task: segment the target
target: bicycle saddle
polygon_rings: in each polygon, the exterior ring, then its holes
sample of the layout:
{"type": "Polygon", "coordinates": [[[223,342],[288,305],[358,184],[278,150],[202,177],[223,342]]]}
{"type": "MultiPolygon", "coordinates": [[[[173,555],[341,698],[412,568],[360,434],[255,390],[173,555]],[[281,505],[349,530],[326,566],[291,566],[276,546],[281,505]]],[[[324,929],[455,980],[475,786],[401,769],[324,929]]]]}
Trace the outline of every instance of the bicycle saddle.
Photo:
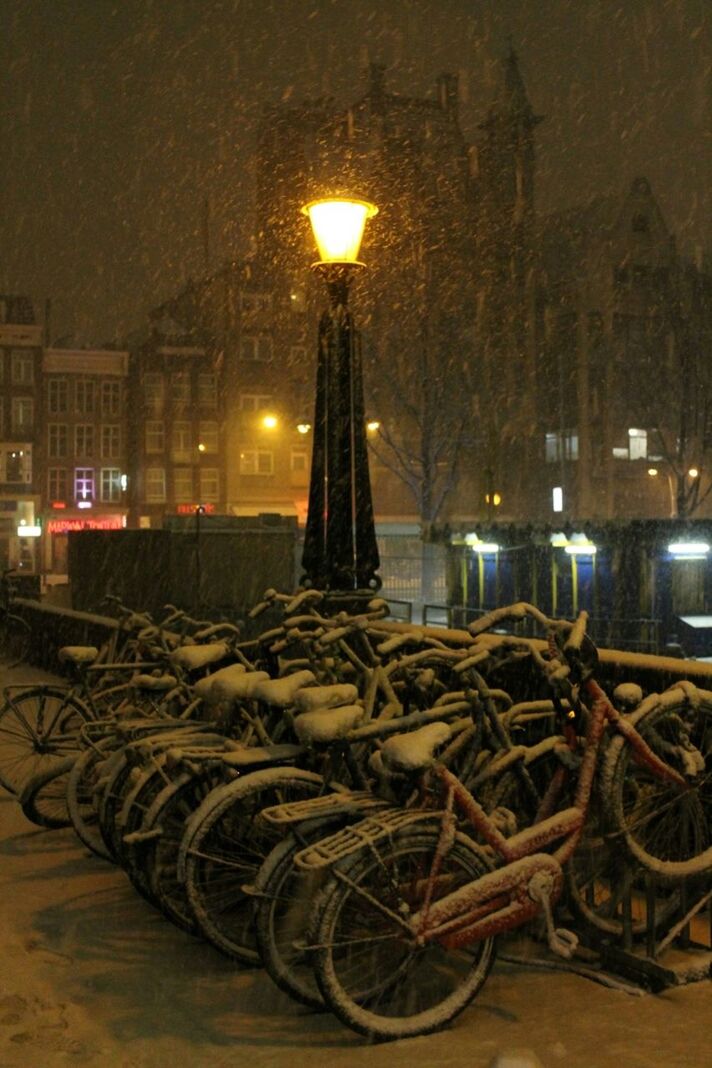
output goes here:
{"type": "Polygon", "coordinates": [[[436,722],[425,726],[407,734],[396,735],[385,742],[381,750],[382,758],[386,767],[393,771],[410,772],[427,767],[434,763],[437,750],[450,738],[451,732],[449,726],[442,722],[436,722]]]}
{"type": "Polygon", "coordinates": [[[320,708],[324,709],[353,704],[358,700],[358,692],[356,686],[348,683],[302,688],[295,694],[294,703],[297,710],[302,713],[307,713],[315,711],[320,708]]]}
{"type": "Polygon", "coordinates": [[[348,705],[334,708],[319,708],[313,711],[303,713],[295,719],[294,724],[295,733],[302,744],[331,743],[345,737],[362,719],[365,710],[359,705],[348,705]]]}
{"type": "Polygon", "coordinates": [[[286,707],[292,704],[298,690],[317,680],[311,670],[303,670],[279,679],[270,679],[257,686],[254,693],[255,697],[272,706],[286,707]]]}
{"type": "MultiPolygon", "coordinates": [[[[270,679],[268,673],[263,671],[237,671],[243,665],[231,665],[230,667],[218,672],[204,680],[205,684],[212,683],[209,690],[209,698],[210,702],[246,700],[252,699],[255,695],[255,690],[270,679]]],[[[198,694],[198,685],[194,690],[198,694]]]]}
{"type": "Polygon", "coordinates": [[[96,647],[82,646],[66,646],[59,649],[59,660],[63,663],[69,662],[77,666],[91,664],[97,659],[99,651],[96,647]]]}

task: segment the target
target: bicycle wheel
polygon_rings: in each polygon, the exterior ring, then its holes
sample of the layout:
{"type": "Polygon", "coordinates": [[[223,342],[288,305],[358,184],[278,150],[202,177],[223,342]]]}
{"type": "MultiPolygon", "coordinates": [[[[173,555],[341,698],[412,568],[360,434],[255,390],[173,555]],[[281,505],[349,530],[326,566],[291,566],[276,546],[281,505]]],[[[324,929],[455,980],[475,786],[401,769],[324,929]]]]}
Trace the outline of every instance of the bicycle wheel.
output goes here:
{"type": "Polygon", "coordinates": [[[124,830],[119,827],[117,821],[127,795],[135,786],[141,777],[143,769],[129,761],[124,752],[116,754],[116,761],[111,761],[111,769],[105,782],[98,784],[97,794],[98,800],[97,806],[98,826],[106,849],[115,863],[120,863],[121,845],[124,830]]]}
{"type": "Polygon", "coordinates": [[[320,820],[315,823],[300,827],[272,849],[261,867],[254,885],[256,897],[255,930],[258,952],[263,966],[278,987],[300,1003],[315,1009],[323,1009],[324,1005],[312,967],[312,954],[304,949],[312,905],[329,870],[301,871],[294,866],[294,857],[305,846],[338,829],[344,821],[320,820]]]}
{"type": "Polygon", "coordinates": [[[712,869],[712,695],[702,697],[693,705],[682,700],[674,704],[663,695],[660,704],[630,719],[645,741],[657,756],[686,778],[686,786],[682,787],[661,778],[634,755],[632,747],[619,735],[612,740],[603,773],[605,782],[611,785],[607,793],[609,812],[614,831],[618,832],[636,861],[662,879],[677,880],[702,874],[712,869]]]}
{"type": "Polygon", "coordinates": [[[0,711],[0,785],[19,796],[27,783],[46,769],[51,769],[68,756],[77,754],[80,749],[80,732],[82,725],[92,718],[90,710],[69,689],[58,686],[37,686],[6,692],[6,700],[0,711]]]}
{"type": "MultiPolygon", "coordinates": [[[[458,949],[446,949],[433,941],[420,946],[407,926],[407,918],[423,906],[440,834],[434,828],[408,828],[336,864],[315,908],[309,938],[313,949],[315,975],[325,1003],[343,1023],[367,1037],[386,1041],[429,1033],[444,1027],[470,1003],[485,982],[494,959],[494,939],[488,938],[458,949]]],[[[491,869],[475,845],[459,833],[442,861],[438,881],[448,893],[486,874],[491,869]]]]}
{"type": "Polygon", "coordinates": [[[602,830],[600,820],[589,813],[586,827],[573,855],[567,863],[565,872],[568,906],[590,928],[604,934],[622,937],[628,921],[633,937],[644,934],[648,929],[656,929],[673,915],[679,904],[678,888],[669,884],[656,885],[651,882],[651,874],[633,859],[617,837],[602,830]]]}
{"type": "Polygon", "coordinates": [[[252,896],[245,893],[242,887],[253,882],[261,865],[279,837],[279,831],[257,818],[264,807],[315,796],[324,788],[323,779],[316,774],[292,768],[267,768],[247,775],[212,792],[190,821],[180,850],[185,866],[185,883],[193,914],[202,934],[226,955],[247,964],[259,963],[253,920],[252,896]]]}
{"type": "Polygon", "coordinates": [[[73,764],[67,780],[66,795],[67,811],[74,830],[81,842],[95,855],[106,860],[112,860],[99,830],[95,795],[98,781],[103,772],[105,763],[118,743],[115,738],[101,740],[97,745],[82,752],[73,764]]]}
{"type": "Polygon", "coordinates": [[[189,820],[209,793],[218,786],[225,782],[226,772],[224,765],[207,767],[195,773],[184,773],[181,779],[165,787],[155,799],[145,819],[144,827],[147,832],[160,828],[160,836],[148,841],[141,852],[140,861],[144,877],[148,882],[154,899],[165,916],[181,929],[192,934],[199,933],[184,883],[178,878],[177,863],[179,847],[189,820]]]}
{"type": "Polygon", "coordinates": [[[56,829],[70,826],[71,822],[67,810],[66,799],[67,779],[74,762],[73,758],[68,758],[52,767],[43,769],[27,783],[20,796],[19,800],[23,813],[28,820],[43,828],[56,829]]]}
{"type": "Polygon", "coordinates": [[[29,624],[22,618],[13,614],[6,614],[0,621],[0,662],[5,667],[13,667],[26,661],[31,647],[32,633],[29,624]]]}

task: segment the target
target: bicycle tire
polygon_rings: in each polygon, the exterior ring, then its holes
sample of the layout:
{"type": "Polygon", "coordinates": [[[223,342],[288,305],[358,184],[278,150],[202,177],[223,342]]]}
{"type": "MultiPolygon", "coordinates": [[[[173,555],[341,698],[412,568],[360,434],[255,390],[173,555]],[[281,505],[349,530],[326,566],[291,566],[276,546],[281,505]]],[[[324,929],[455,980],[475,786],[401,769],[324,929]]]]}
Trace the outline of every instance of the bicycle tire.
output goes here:
{"type": "Polygon", "coordinates": [[[325,819],[298,828],[275,846],[266,858],[255,881],[255,935],[261,963],[276,986],[301,1004],[316,1010],[323,1010],[324,1002],[316,982],[310,953],[304,949],[312,905],[328,873],[325,868],[311,872],[302,872],[294,866],[294,856],[310,843],[338,829],[344,823],[344,819],[325,819]]]}
{"type": "Polygon", "coordinates": [[[608,810],[614,833],[619,833],[634,860],[663,880],[676,881],[707,873],[712,867],[712,695],[698,690],[698,698],[694,703],[675,698],[676,691],[667,691],[656,706],[642,709],[629,720],[654,752],[677,771],[684,774],[686,761],[694,752],[703,763],[694,774],[688,774],[687,789],[665,781],[639,760],[634,760],[634,751],[620,734],[611,741],[603,773],[607,789],[608,810]]]}
{"type": "Polygon", "coordinates": [[[146,817],[144,825],[146,831],[160,828],[160,836],[147,842],[142,852],[143,876],[147,879],[153,897],[162,913],[178,928],[190,934],[200,934],[184,883],[178,877],[177,860],[179,847],[188,821],[211,791],[226,781],[226,769],[219,765],[191,773],[185,772],[180,779],[166,787],[155,799],[146,817]]]}
{"type": "MultiPolygon", "coordinates": [[[[316,980],[327,1007],[347,1026],[371,1039],[386,1041],[431,1033],[447,1025],[467,1007],[485,983],[494,959],[495,941],[489,937],[457,950],[447,950],[432,941],[418,947],[414,936],[408,934],[402,920],[421,906],[429,884],[427,879],[439,841],[439,828],[415,827],[400,832],[337,863],[314,908],[309,939],[313,951],[316,980]]],[[[468,837],[458,833],[442,862],[440,874],[445,875],[448,893],[486,874],[491,869],[481,852],[468,837]]]]}
{"type": "Polygon", "coordinates": [[[59,829],[71,826],[66,803],[66,782],[74,762],[73,758],[68,758],[53,767],[43,769],[27,783],[19,798],[19,803],[26,818],[31,822],[46,829],[59,829]]]}
{"type": "Polygon", "coordinates": [[[6,613],[0,621],[0,663],[7,668],[11,668],[27,661],[32,642],[32,632],[28,623],[21,617],[11,613],[6,613]]]}
{"type": "Polygon", "coordinates": [[[117,744],[116,739],[104,739],[94,747],[83,750],[74,763],[67,780],[66,799],[68,814],[75,833],[84,846],[101,859],[114,862],[99,831],[95,792],[102,766],[117,744]]]}
{"type": "Polygon", "coordinates": [[[573,855],[566,865],[565,878],[568,905],[573,914],[591,930],[619,938],[624,936],[627,924],[633,937],[643,936],[649,929],[656,930],[676,912],[680,899],[678,887],[669,884],[656,886],[654,894],[648,893],[646,870],[636,863],[616,836],[602,833],[596,823],[590,824],[587,820],[587,825],[573,855]],[[626,920],[625,911],[628,906],[629,912],[626,920]],[[625,904],[629,895],[630,905],[625,904]]]}
{"type": "Polygon", "coordinates": [[[81,749],[80,736],[81,727],[93,718],[90,709],[66,687],[49,685],[28,686],[8,695],[0,711],[0,785],[18,797],[27,783],[47,768],[51,768],[68,756],[76,756],[81,749]]]}
{"type": "Polygon", "coordinates": [[[317,774],[299,769],[281,767],[264,769],[246,775],[211,792],[189,822],[181,848],[180,866],[184,867],[186,890],[195,919],[202,935],[226,955],[245,964],[259,964],[252,912],[252,898],[242,888],[253,882],[262,863],[279,836],[279,832],[257,818],[263,807],[315,796],[324,788],[323,778],[317,774]]]}

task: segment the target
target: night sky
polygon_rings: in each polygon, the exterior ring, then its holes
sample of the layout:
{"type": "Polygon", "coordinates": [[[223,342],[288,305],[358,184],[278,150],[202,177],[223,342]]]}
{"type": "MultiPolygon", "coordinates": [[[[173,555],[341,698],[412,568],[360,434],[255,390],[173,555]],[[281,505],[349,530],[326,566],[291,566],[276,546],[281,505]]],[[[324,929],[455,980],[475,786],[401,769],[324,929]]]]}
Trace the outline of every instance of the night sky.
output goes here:
{"type": "Polygon", "coordinates": [[[472,137],[490,99],[499,58],[512,38],[535,110],[547,119],[538,129],[538,208],[546,212],[580,203],[599,193],[623,192],[637,174],[650,178],[665,216],[686,254],[712,243],[712,4],[707,0],[349,0],[0,0],[0,290],[31,294],[42,311],[46,297],[52,300],[51,337],[83,344],[107,342],[139,326],[147,309],[169,296],[189,276],[204,272],[203,203],[210,202],[210,265],[245,253],[251,235],[252,135],[263,104],[331,94],[346,103],[362,91],[368,61],[386,62],[390,88],[403,93],[424,94],[443,69],[461,72],[464,132],[472,137]]]}

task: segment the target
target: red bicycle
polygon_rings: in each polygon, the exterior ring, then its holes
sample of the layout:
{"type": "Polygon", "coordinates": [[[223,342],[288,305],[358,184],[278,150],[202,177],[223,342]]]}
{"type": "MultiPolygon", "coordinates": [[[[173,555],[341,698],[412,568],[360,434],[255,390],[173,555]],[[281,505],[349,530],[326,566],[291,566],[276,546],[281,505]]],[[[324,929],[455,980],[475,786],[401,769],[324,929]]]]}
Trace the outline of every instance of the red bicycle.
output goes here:
{"type": "MultiPolygon", "coordinates": [[[[592,675],[596,651],[584,633],[586,617],[583,613],[563,643],[561,625],[547,620],[552,636],[546,669],[554,686],[563,735],[572,758],[555,772],[533,825],[508,837],[452,772],[436,762],[433,747],[426,747],[419,760],[425,780],[441,797],[439,812],[395,812],[374,817],[337,834],[304,851],[297,861],[303,869],[331,863],[330,874],[313,909],[309,936],[317,982],[325,1002],[344,1023],[368,1037],[384,1040],[425,1034],[445,1026],[469,1004],[484,984],[495,956],[495,938],[543,914],[551,950],[567,958],[573,955],[578,940],[572,932],[554,926],[552,911],[562,891],[565,871],[585,828],[594,781],[601,776],[612,828],[640,863],[671,884],[712,869],[712,837],[710,831],[712,756],[712,694],[684,683],[660,695],[651,695],[632,718],[616,709],[592,675]],[[601,760],[605,732],[614,734],[601,760]]],[[[382,749],[383,758],[393,769],[413,767],[419,732],[390,739],[382,749]]]]}

